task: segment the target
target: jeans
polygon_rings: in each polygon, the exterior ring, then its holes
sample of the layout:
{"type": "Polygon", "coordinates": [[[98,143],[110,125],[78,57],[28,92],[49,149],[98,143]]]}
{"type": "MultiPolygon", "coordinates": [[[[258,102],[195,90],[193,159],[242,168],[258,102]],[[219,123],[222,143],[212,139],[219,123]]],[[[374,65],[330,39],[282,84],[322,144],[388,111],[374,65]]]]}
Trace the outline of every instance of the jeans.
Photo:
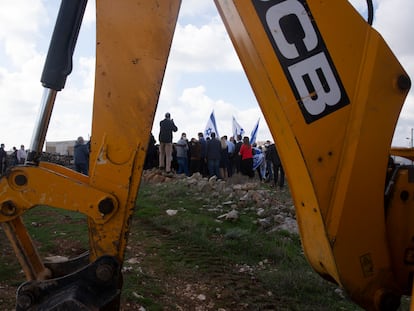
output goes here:
{"type": "Polygon", "coordinates": [[[280,188],[284,187],[285,181],[285,175],[284,170],[281,164],[279,164],[274,166],[274,180],[275,186],[278,185],[279,185],[280,188]]]}
{"type": "Polygon", "coordinates": [[[76,171],[81,173],[85,175],[88,175],[88,164],[86,163],[77,163],[75,164],[76,170],[76,171]]]}
{"type": "Polygon", "coordinates": [[[183,173],[187,176],[189,176],[188,162],[188,158],[184,157],[177,157],[178,167],[177,174],[181,174],[183,173]]]}
{"type": "Polygon", "coordinates": [[[273,174],[272,161],[270,160],[266,160],[266,167],[267,175],[266,177],[268,181],[272,180],[273,178],[273,174]]]}
{"type": "Polygon", "coordinates": [[[219,170],[220,164],[220,160],[218,159],[209,159],[208,162],[209,176],[211,177],[215,175],[217,178],[221,178],[219,170]]]}

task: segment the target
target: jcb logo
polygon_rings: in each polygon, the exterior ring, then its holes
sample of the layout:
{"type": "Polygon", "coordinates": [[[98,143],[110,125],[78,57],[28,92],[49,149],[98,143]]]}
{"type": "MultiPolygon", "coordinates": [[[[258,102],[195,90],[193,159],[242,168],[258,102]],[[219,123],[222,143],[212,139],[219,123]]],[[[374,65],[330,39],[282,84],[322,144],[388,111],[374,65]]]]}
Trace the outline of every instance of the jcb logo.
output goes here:
{"type": "Polygon", "coordinates": [[[253,0],[254,5],[280,62],[291,86],[306,122],[311,123],[331,113],[348,104],[349,100],[344,88],[319,31],[305,0],[253,0]]]}

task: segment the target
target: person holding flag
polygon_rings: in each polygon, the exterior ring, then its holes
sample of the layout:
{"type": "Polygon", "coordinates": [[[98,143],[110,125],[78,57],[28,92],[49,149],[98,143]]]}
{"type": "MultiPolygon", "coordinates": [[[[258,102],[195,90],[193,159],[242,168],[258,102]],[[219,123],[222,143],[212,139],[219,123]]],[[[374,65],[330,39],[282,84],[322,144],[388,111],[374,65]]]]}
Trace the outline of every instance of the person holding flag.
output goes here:
{"type": "Polygon", "coordinates": [[[164,168],[167,174],[172,174],[171,169],[172,153],[173,149],[172,144],[173,132],[176,132],[178,129],[170,115],[171,114],[167,112],[165,115],[165,119],[160,122],[160,126],[159,141],[160,142],[159,149],[159,167],[162,171],[164,168]]]}

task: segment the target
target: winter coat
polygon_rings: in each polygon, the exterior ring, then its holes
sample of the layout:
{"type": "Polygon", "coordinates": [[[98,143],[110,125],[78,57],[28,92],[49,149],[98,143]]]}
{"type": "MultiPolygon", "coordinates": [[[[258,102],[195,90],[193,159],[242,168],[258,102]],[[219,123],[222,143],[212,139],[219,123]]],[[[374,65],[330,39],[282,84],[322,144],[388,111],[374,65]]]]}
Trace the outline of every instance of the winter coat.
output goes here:
{"type": "Polygon", "coordinates": [[[173,137],[172,133],[177,131],[178,129],[174,123],[175,122],[171,119],[168,119],[166,118],[160,122],[160,126],[159,141],[161,143],[172,143],[172,139],[173,137]]]}

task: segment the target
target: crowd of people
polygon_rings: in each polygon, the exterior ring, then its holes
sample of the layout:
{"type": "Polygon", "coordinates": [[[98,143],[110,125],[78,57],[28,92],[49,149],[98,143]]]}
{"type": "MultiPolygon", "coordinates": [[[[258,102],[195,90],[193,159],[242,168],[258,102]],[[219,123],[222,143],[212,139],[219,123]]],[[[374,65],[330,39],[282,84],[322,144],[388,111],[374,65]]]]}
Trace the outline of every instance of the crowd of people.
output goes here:
{"type": "Polygon", "coordinates": [[[24,164],[26,160],[27,154],[24,145],[21,145],[19,150],[15,147],[13,147],[13,151],[10,158],[5,150],[5,144],[1,143],[3,144],[0,144],[0,175],[4,173],[7,168],[7,167],[14,166],[18,164],[24,164]]]}
{"type": "Polygon", "coordinates": [[[216,133],[212,132],[209,137],[204,137],[203,133],[199,132],[195,138],[188,139],[186,133],[182,132],[178,141],[173,142],[173,133],[178,131],[178,128],[171,117],[170,113],[166,113],[164,118],[160,123],[159,145],[156,144],[156,140],[152,133],[147,151],[147,155],[143,169],[149,169],[157,167],[161,170],[168,176],[175,174],[183,174],[190,176],[195,173],[199,173],[204,177],[210,177],[215,176],[219,179],[225,180],[232,177],[235,174],[241,174],[253,178],[256,176],[263,182],[270,182],[276,186],[283,188],[285,184],[285,175],[275,144],[268,141],[261,146],[254,144],[250,144],[250,140],[248,136],[227,137],[229,136],[216,137],[216,133]]]}
{"type": "MultiPolygon", "coordinates": [[[[25,164],[27,156],[27,150],[25,150],[25,146],[21,145],[19,150],[15,147],[12,148],[12,153],[8,155],[5,149],[5,144],[1,143],[0,146],[0,175],[4,174],[7,168],[17,165],[25,164]]],[[[84,141],[83,137],[79,136],[76,141],[74,148],[74,168],[76,171],[86,175],[88,175],[89,161],[90,143],[84,141]]]]}
{"type": "MultiPolygon", "coordinates": [[[[164,118],[160,123],[159,144],[156,143],[155,137],[151,134],[144,165],[144,169],[159,168],[168,176],[176,174],[183,174],[190,176],[195,173],[199,173],[204,177],[210,177],[215,176],[219,179],[226,180],[236,174],[241,174],[253,178],[257,175],[262,182],[271,182],[276,186],[283,188],[285,184],[285,175],[275,144],[268,141],[262,145],[251,144],[248,136],[226,137],[228,136],[216,137],[216,133],[212,132],[209,137],[204,137],[203,133],[199,132],[196,138],[188,139],[186,133],[182,133],[178,141],[173,143],[173,132],[177,132],[178,128],[171,117],[170,113],[166,113],[164,118]]],[[[77,140],[74,147],[74,160],[75,170],[88,176],[90,144],[80,136],[77,140]]],[[[4,144],[0,144],[0,174],[4,173],[7,167],[25,163],[27,154],[23,144],[19,150],[14,146],[11,158],[12,164],[8,159],[4,144]]]]}

